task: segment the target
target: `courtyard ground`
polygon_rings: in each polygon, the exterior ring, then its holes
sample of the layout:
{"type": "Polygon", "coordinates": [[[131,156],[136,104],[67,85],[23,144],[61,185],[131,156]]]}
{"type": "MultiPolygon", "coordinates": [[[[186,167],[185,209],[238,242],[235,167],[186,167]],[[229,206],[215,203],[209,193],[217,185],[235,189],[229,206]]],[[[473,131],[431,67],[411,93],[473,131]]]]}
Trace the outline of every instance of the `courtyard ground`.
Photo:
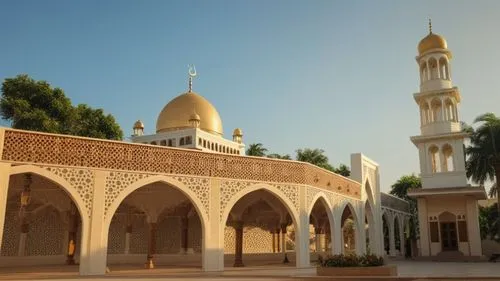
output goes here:
{"type": "Polygon", "coordinates": [[[297,269],[292,266],[275,265],[255,266],[240,268],[228,267],[224,273],[205,273],[195,267],[188,268],[160,267],[153,270],[148,270],[135,266],[114,266],[111,273],[101,277],[77,276],[77,266],[14,268],[0,268],[0,280],[80,280],[84,279],[97,280],[125,280],[129,281],[150,280],[189,280],[202,279],[207,281],[212,280],[237,280],[241,281],[252,280],[310,280],[314,281],[327,280],[416,280],[422,281],[427,280],[500,280],[500,263],[474,262],[467,263],[449,262],[399,261],[392,261],[389,263],[398,265],[398,278],[356,277],[358,278],[322,277],[315,276],[315,268],[297,269]]]}

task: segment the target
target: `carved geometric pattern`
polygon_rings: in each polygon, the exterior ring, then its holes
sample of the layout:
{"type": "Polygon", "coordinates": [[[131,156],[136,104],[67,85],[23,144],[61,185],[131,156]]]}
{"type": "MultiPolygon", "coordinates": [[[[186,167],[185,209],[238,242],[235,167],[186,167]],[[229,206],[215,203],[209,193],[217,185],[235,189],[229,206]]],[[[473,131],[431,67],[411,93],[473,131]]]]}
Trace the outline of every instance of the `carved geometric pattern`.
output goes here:
{"type": "Polygon", "coordinates": [[[94,180],[94,174],[91,170],[85,169],[68,168],[48,167],[44,167],[44,168],[58,176],[66,180],[78,193],[85,204],[86,211],[88,216],[90,216],[91,212],[93,196],[94,180]]]}
{"type": "Polygon", "coordinates": [[[222,217],[228,202],[234,195],[252,184],[252,182],[242,181],[225,180],[221,182],[220,191],[220,219],[222,219],[222,217]]]}
{"type": "Polygon", "coordinates": [[[108,209],[122,191],[133,183],[151,175],[146,174],[130,173],[122,172],[110,172],[107,176],[106,180],[105,189],[105,216],[107,215],[108,209]]]}
{"type": "Polygon", "coordinates": [[[50,135],[42,133],[5,129],[2,159],[15,162],[52,164],[64,166],[101,168],[128,171],[138,171],[167,174],[188,175],[280,183],[287,183],[312,186],[355,198],[361,198],[360,184],[356,182],[308,163],[293,161],[282,161],[261,157],[247,157],[243,156],[202,152],[194,150],[182,150],[159,146],[144,145],[94,139],[87,139],[64,135],[50,135]]]}
{"type": "Polygon", "coordinates": [[[190,190],[194,192],[203,205],[205,214],[209,217],[209,213],[210,201],[209,202],[210,194],[210,183],[209,179],[205,178],[192,177],[176,176],[175,179],[187,186],[190,190]]]}
{"type": "Polygon", "coordinates": [[[296,210],[298,211],[300,210],[298,194],[299,194],[299,191],[298,186],[288,185],[273,185],[278,189],[285,194],[285,195],[293,204],[296,210]]]}
{"type": "Polygon", "coordinates": [[[316,194],[320,192],[320,190],[315,188],[309,187],[307,187],[306,200],[306,210],[309,210],[309,207],[315,202],[312,202],[312,201],[316,195],[316,194]]]}

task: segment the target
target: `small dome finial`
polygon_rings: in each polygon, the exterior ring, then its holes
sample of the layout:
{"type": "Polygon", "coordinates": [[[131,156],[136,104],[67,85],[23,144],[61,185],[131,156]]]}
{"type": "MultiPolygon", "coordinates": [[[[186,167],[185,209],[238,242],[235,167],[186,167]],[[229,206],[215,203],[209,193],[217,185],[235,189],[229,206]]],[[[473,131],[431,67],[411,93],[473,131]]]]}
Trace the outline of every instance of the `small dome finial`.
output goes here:
{"type": "Polygon", "coordinates": [[[432,34],[432,23],[430,17],[428,21],[429,23],[428,22],[429,25],[429,33],[432,34]]]}

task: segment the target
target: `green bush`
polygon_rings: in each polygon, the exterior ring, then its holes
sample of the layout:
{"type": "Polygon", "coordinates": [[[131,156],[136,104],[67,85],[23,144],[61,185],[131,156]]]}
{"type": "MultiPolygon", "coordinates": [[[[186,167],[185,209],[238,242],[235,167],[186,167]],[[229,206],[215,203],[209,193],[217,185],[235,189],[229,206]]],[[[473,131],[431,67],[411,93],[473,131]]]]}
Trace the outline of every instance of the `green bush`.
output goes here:
{"type": "Polygon", "coordinates": [[[318,261],[319,266],[324,267],[365,267],[380,266],[384,265],[384,261],[383,257],[371,254],[365,254],[360,256],[353,254],[344,255],[343,253],[339,255],[329,255],[325,257],[319,256],[318,261]]]}

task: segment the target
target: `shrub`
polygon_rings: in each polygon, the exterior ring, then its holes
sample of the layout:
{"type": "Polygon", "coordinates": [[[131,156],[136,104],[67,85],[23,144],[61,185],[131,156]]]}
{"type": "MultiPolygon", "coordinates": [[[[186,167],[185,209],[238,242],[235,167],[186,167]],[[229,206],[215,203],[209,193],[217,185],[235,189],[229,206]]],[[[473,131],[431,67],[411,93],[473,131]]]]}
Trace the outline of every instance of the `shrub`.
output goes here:
{"type": "Polygon", "coordinates": [[[325,257],[319,256],[318,261],[319,266],[324,267],[363,267],[380,266],[384,265],[384,261],[383,257],[371,254],[365,254],[360,256],[353,254],[344,255],[343,253],[339,255],[329,255],[325,257]]]}

